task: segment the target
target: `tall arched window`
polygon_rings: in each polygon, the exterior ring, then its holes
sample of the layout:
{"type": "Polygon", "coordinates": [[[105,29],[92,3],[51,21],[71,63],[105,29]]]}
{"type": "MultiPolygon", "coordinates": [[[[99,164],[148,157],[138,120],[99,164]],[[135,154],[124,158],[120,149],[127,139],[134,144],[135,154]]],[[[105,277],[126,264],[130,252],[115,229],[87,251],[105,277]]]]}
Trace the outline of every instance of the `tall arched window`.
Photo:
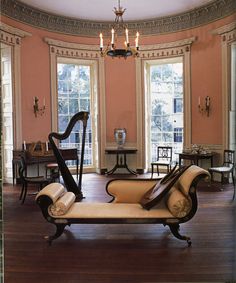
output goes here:
{"type": "MultiPolygon", "coordinates": [[[[63,133],[65,130],[72,116],[80,111],[88,111],[90,114],[87,127],[86,136],[85,151],[84,166],[95,168],[95,163],[97,150],[96,147],[96,120],[95,120],[97,109],[97,100],[96,91],[94,91],[94,85],[98,85],[95,81],[96,63],[92,60],[87,61],[70,58],[58,57],[57,60],[57,98],[58,102],[57,109],[58,132],[63,133]]],[[[81,125],[77,124],[72,131],[68,139],[61,141],[61,147],[69,148],[72,147],[81,148],[82,136],[82,132],[83,130],[81,125]]]]}
{"type": "MultiPolygon", "coordinates": [[[[79,111],[89,111],[89,116],[86,138],[84,172],[99,172],[104,166],[104,149],[106,133],[105,114],[104,64],[104,58],[101,58],[96,46],[85,45],[81,44],[64,42],[48,38],[44,40],[49,44],[50,56],[51,78],[51,110],[52,115],[51,120],[51,130],[57,132],[63,132],[73,114],[79,111]]],[[[81,140],[81,129],[76,124],[70,136],[70,137],[60,145],[64,147],[78,147],[81,140]]]]}
{"type": "Polygon", "coordinates": [[[183,61],[182,57],[178,57],[174,58],[163,59],[146,61],[145,67],[146,69],[146,98],[146,115],[147,119],[146,136],[147,151],[150,161],[156,161],[157,146],[171,146],[173,149],[173,160],[177,160],[178,157],[176,153],[181,152],[183,148],[184,134],[183,107],[184,101],[183,88],[183,61]]]}
{"type": "Polygon", "coordinates": [[[165,144],[173,146],[175,152],[180,151],[183,146],[188,147],[191,145],[191,118],[190,67],[190,47],[196,38],[189,38],[178,41],[154,45],[146,46],[140,51],[140,55],[136,60],[136,75],[137,97],[137,147],[138,151],[137,162],[137,168],[146,172],[150,167],[156,146],[165,144]]]}

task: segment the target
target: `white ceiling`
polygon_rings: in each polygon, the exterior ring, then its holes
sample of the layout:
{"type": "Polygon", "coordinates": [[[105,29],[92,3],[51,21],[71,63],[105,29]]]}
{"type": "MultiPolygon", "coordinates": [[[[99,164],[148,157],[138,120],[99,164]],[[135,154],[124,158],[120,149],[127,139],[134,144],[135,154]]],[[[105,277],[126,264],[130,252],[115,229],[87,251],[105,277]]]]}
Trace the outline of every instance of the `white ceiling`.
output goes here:
{"type": "MultiPolygon", "coordinates": [[[[114,7],[118,7],[118,0],[45,0],[19,0],[22,2],[36,8],[40,9],[49,13],[53,13],[58,15],[80,19],[96,21],[113,21],[115,17],[113,11],[114,7]]],[[[132,21],[149,19],[172,15],[188,11],[206,4],[213,1],[211,0],[120,0],[120,6],[126,9],[123,19],[126,21],[132,21]]]]}

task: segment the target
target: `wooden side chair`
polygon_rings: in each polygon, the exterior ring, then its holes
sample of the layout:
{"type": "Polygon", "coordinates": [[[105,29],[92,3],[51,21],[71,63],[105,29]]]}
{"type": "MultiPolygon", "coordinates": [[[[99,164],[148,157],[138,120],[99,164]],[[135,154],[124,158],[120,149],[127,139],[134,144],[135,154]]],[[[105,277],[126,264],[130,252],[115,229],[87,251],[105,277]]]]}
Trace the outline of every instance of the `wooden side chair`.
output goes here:
{"type": "Polygon", "coordinates": [[[223,157],[223,163],[221,166],[209,168],[208,170],[211,175],[211,180],[213,180],[213,173],[216,173],[221,174],[221,183],[223,186],[225,178],[226,174],[228,179],[231,173],[231,175],[234,188],[233,200],[234,200],[235,194],[235,182],[234,177],[235,159],[235,151],[233,150],[224,150],[223,157]]]}
{"type": "Polygon", "coordinates": [[[151,163],[151,178],[153,178],[154,168],[156,166],[157,173],[158,175],[160,174],[159,170],[159,166],[163,166],[167,168],[167,173],[171,170],[172,156],[172,147],[168,146],[158,146],[157,149],[157,159],[156,161],[151,163]]]}
{"type": "Polygon", "coordinates": [[[41,190],[43,187],[51,182],[51,179],[46,178],[43,176],[27,177],[26,174],[26,165],[25,160],[23,156],[21,156],[21,158],[19,166],[19,174],[20,180],[22,184],[22,187],[19,199],[20,199],[22,204],[24,204],[27,193],[29,183],[30,184],[38,185],[39,189],[41,190]]]}

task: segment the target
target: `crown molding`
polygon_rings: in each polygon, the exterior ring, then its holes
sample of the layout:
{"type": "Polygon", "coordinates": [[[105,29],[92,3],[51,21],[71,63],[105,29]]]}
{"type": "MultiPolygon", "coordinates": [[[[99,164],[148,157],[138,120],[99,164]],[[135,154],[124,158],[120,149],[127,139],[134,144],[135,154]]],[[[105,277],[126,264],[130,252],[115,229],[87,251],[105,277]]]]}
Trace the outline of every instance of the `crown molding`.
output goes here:
{"type": "MultiPolygon", "coordinates": [[[[107,31],[107,36],[114,22],[105,22],[89,21],[65,17],[48,13],[25,4],[17,0],[1,0],[1,14],[14,19],[15,20],[40,28],[55,32],[80,36],[97,37],[100,31],[107,31]]],[[[192,28],[215,21],[224,17],[231,15],[236,12],[236,0],[214,0],[208,4],[181,14],[171,16],[140,21],[127,21],[126,23],[131,32],[139,31],[143,35],[151,35],[175,32],[192,28]]]]}
{"type": "Polygon", "coordinates": [[[98,49],[97,45],[80,44],[76,43],[69,43],[64,41],[52,39],[52,38],[45,37],[44,40],[49,45],[51,45],[57,47],[62,47],[72,49],[82,50],[87,51],[98,51],[98,49]]]}
{"type": "Polygon", "coordinates": [[[0,23],[0,30],[4,32],[6,32],[13,35],[18,36],[22,38],[28,36],[32,36],[32,34],[20,29],[16,28],[15,28],[4,23],[0,23]]]}
{"type": "Polygon", "coordinates": [[[229,24],[221,27],[217,29],[212,30],[211,34],[221,36],[221,40],[223,44],[226,44],[234,42],[236,39],[236,22],[233,22],[229,24]]]}
{"type": "Polygon", "coordinates": [[[212,33],[213,34],[215,34],[222,35],[222,34],[230,32],[236,29],[236,21],[234,22],[233,22],[229,24],[213,30],[212,33]]]}
{"type": "Polygon", "coordinates": [[[173,48],[182,47],[188,45],[190,45],[198,38],[194,37],[189,37],[191,38],[186,38],[181,40],[170,42],[158,44],[150,45],[144,45],[140,46],[140,52],[143,51],[152,51],[164,49],[173,48]]]}
{"type": "Polygon", "coordinates": [[[21,45],[21,39],[27,36],[31,36],[31,34],[20,29],[12,27],[6,24],[2,23],[0,25],[0,42],[15,46],[16,45],[21,45]]]}
{"type": "Polygon", "coordinates": [[[101,59],[100,52],[97,47],[98,46],[92,45],[80,44],[74,43],[70,43],[46,37],[45,36],[44,40],[50,47],[50,53],[59,56],[63,56],[72,58],[89,59],[101,59]]]}

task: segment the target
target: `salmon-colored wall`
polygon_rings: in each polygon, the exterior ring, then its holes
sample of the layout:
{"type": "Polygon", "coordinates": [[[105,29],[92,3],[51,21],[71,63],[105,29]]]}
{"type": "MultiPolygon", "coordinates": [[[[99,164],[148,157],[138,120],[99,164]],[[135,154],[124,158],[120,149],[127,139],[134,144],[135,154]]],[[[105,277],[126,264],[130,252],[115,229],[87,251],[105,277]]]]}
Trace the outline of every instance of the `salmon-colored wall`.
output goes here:
{"type": "MultiPolygon", "coordinates": [[[[191,47],[191,80],[192,124],[192,143],[213,144],[221,144],[223,139],[222,133],[221,92],[222,94],[221,75],[221,44],[220,37],[211,34],[212,30],[229,23],[234,20],[234,15],[204,26],[180,32],[170,34],[151,36],[142,36],[140,39],[140,45],[170,42],[195,36],[196,40],[191,47]],[[212,111],[209,117],[201,115],[198,111],[198,97],[200,96],[202,101],[208,94],[211,98],[212,111]]],[[[2,21],[7,24],[21,29],[31,33],[32,37],[27,37],[22,40],[21,52],[22,52],[21,70],[22,88],[22,110],[23,140],[29,141],[46,140],[51,128],[50,99],[50,72],[49,49],[48,44],[44,42],[44,37],[48,37],[69,42],[92,44],[99,45],[99,40],[95,38],[78,37],[49,32],[45,30],[35,28],[13,20],[6,17],[2,17],[2,21]],[[41,104],[46,99],[46,110],[45,115],[35,118],[32,109],[34,96],[38,96],[41,104]]],[[[105,57],[105,77],[107,136],[107,142],[113,141],[113,130],[117,127],[125,127],[128,133],[127,138],[128,142],[135,143],[137,138],[136,134],[136,98],[135,75],[135,63],[133,58],[123,59],[113,59],[105,57]]]]}
{"type": "Polygon", "coordinates": [[[108,141],[114,141],[114,128],[127,128],[127,140],[130,142],[136,142],[136,93],[135,80],[136,82],[135,73],[135,63],[133,58],[122,59],[118,59],[106,58],[105,74],[106,78],[106,106],[107,133],[107,137],[108,141]]]}

